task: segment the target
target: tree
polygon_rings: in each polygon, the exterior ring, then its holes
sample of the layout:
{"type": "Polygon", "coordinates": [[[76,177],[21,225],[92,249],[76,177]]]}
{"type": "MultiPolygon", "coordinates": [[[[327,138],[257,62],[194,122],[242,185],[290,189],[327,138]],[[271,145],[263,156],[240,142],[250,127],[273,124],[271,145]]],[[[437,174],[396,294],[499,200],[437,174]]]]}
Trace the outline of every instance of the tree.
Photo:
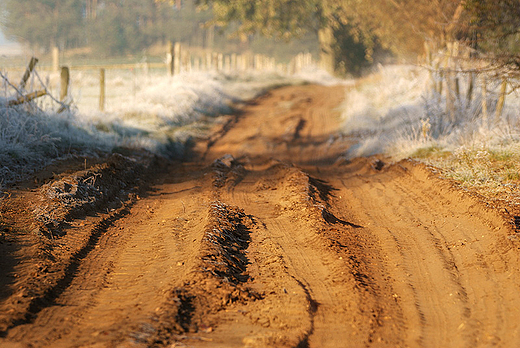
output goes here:
{"type": "Polygon", "coordinates": [[[212,6],[216,24],[225,25],[235,22],[239,22],[239,32],[246,35],[256,31],[268,36],[276,36],[289,39],[300,35],[304,32],[310,30],[317,32],[319,36],[322,59],[331,65],[334,58],[338,63],[338,54],[347,53],[353,48],[358,50],[360,45],[364,46],[366,58],[370,59],[374,50],[380,47],[390,50],[398,55],[404,56],[422,53],[424,42],[429,42],[441,47],[458,38],[461,32],[461,25],[467,18],[465,7],[466,0],[299,0],[260,0],[256,1],[242,0],[198,0],[204,6],[212,6]],[[337,46],[344,48],[338,52],[337,46]],[[352,48],[352,44],[358,45],[352,48]]]}
{"type": "Polygon", "coordinates": [[[468,18],[468,22],[465,29],[469,33],[470,45],[475,49],[483,53],[490,59],[492,64],[501,69],[512,70],[516,74],[520,74],[520,7],[517,0],[468,0],[465,5],[465,9],[469,13],[468,18]]]}
{"type": "Polygon", "coordinates": [[[115,0],[104,0],[102,10],[97,11],[95,19],[90,22],[92,32],[91,39],[91,44],[95,49],[98,52],[110,55],[136,52],[153,44],[159,35],[156,29],[157,25],[159,12],[153,0],[144,1],[140,0],[127,0],[123,1],[115,0]]]}
{"type": "Polygon", "coordinates": [[[4,26],[5,32],[8,37],[17,41],[27,41],[31,46],[42,48],[48,50],[56,45],[64,48],[78,46],[82,33],[77,25],[83,21],[82,0],[4,0],[5,21],[4,26]]]}
{"type": "Polygon", "coordinates": [[[233,1],[221,0],[200,0],[199,3],[204,6],[213,8],[214,17],[214,24],[225,27],[231,23],[238,23],[238,32],[243,38],[258,32],[266,36],[281,38],[288,40],[296,37],[300,37],[309,30],[314,31],[318,34],[321,52],[321,59],[326,62],[327,67],[332,71],[334,63],[334,55],[333,48],[334,40],[332,23],[333,15],[339,7],[338,2],[330,0],[262,0],[258,1],[240,0],[233,1]]]}
{"type": "Polygon", "coordinates": [[[330,69],[342,64],[346,66],[352,63],[344,60],[351,52],[364,48],[366,59],[371,59],[374,51],[380,47],[388,49],[398,54],[418,53],[422,50],[424,41],[445,42],[453,33],[451,25],[459,20],[463,1],[443,0],[307,0],[261,0],[257,1],[241,0],[230,1],[226,0],[199,0],[205,6],[212,6],[216,24],[225,25],[234,22],[239,22],[239,32],[246,35],[257,31],[268,36],[274,36],[290,39],[310,30],[318,33],[322,61],[330,69]]]}

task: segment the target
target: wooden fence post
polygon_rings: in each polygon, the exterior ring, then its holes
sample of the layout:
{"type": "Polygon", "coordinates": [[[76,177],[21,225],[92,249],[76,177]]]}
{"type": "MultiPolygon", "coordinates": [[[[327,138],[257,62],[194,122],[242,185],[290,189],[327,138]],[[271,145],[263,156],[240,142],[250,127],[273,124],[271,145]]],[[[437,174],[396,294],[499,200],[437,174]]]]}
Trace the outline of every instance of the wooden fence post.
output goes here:
{"type": "Polygon", "coordinates": [[[57,47],[53,47],[52,50],[52,67],[54,72],[58,72],[60,64],[59,63],[59,48],[57,47]]]}
{"type": "Polygon", "coordinates": [[[239,54],[241,55],[237,56],[237,70],[239,71],[243,71],[244,69],[244,56],[243,54],[239,54]]]}
{"type": "Polygon", "coordinates": [[[231,56],[231,69],[232,71],[236,71],[237,69],[237,54],[235,53],[234,52],[231,56]]]}
{"type": "Polygon", "coordinates": [[[487,99],[487,83],[486,76],[484,75],[482,75],[482,101],[481,103],[482,107],[483,121],[486,126],[488,122],[488,118],[487,99]]]}
{"type": "Polygon", "coordinates": [[[20,90],[21,89],[24,89],[28,80],[38,61],[38,59],[34,57],[32,57],[28,66],[25,72],[19,85],[20,90]]]}
{"type": "Polygon", "coordinates": [[[495,119],[495,123],[498,124],[501,118],[505,101],[506,94],[507,90],[507,80],[508,79],[504,78],[501,85],[500,93],[499,98],[497,104],[495,119]]]}
{"type": "Polygon", "coordinates": [[[217,58],[217,71],[223,71],[224,65],[223,59],[223,55],[222,53],[218,53],[217,58]]]}
{"type": "Polygon", "coordinates": [[[472,72],[470,72],[468,78],[468,87],[466,97],[467,102],[466,107],[467,108],[469,108],[470,107],[473,96],[474,84],[474,73],[472,72]]]}
{"type": "Polygon", "coordinates": [[[106,69],[102,68],[100,70],[100,92],[99,107],[100,111],[104,111],[105,107],[105,70],[106,69]]]}
{"type": "Polygon", "coordinates": [[[437,88],[438,96],[438,100],[439,104],[442,98],[443,88],[443,87],[445,75],[444,69],[443,68],[439,68],[439,80],[437,88]]]}
{"type": "Polygon", "coordinates": [[[214,52],[213,54],[212,52],[212,69],[214,70],[218,70],[218,53],[214,52]]]}
{"type": "Polygon", "coordinates": [[[174,75],[176,75],[180,74],[181,69],[180,64],[181,66],[181,44],[180,42],[176,42],[174,46],[174,53],[173,57],[174,67],[174,75]]]}
{"type": "Polygon", "coordinates": [[[211,52],[207,52],[205,56],[205,69],[206,71],[210,71],[212,68],[212,54],[211,52]]]}
{"type": "Polygon", "coordinates": [[[61,87],[60,94],[60,101],[64,102],[68,95],[70,76],[69,68],[67,67],[62,67],[61,70],[61,76],[60,89],[61,87]]]}
{"type": "Polygon", "coordinates": [[[191,54],[189,50],[186,50],[185,53],[185,66],[186,72],[191,73],[193,69],[192,64],[192,58],[191,54]]]}
{"type": "Polygon", "coordinates": [[[47,94],[47,90],[40,90],[28,94],[19,96],[18,98],[14,100],[10,100],[7,105],[9,106],[13,106],[22,104],[30,101],[34,99],[38,98],[47,94]]]}
{"type": "Polygon", "coordinates": [[[229,55],[225,55],[224,58],[224,69],[226,72],[230,72],[231,68],[231,59],[229,55]]]}
{"type": "Polygon", "coordinates": [[[169,76],[173,76],[174,74],[174,47],[172,42],[170,41],[168,41],[167,52],[167,57],[166,59],[168,68],[168,72],[169,76]]]}

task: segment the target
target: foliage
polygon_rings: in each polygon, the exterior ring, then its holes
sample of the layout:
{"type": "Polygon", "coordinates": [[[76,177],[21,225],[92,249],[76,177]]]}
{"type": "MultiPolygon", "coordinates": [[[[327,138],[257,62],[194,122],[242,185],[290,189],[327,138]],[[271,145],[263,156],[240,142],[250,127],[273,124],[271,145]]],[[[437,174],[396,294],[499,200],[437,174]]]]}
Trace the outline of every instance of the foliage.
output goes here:
{"type": "Polygon", "coordinates": [[[215,15],[214,23],[221,26],[225,26],[235,23],[237,27],[237,32],[242,38],[255,33],[259,33],[265,36],[288,40],[301,37],[309,32],[316,34],[319,40],[322,60],[344,72],[358,73],[367,63],[373,48],[365,45],[371,41],[365,39],[367,35],[355,31],[353,26],[349,25],[350,16],[341,1],[315,0],[296,1],[292,0],[267,0],[251,2],[246,0],[231,1],[221,0],[199,0],[203,6],[212,7],[215,15]]]}
{"type": "Polygon", "coordinates": [[[109,55],[129,53],[136,53],[158,42],[175,41],[180,41],[190,44],[194,43],[204,45],[205,32],[201,25],[209,19],[209,12],[197,12],[193,2],[186,2],[181,10],[167,4],[161,4],[151,0],[127,0],[123,2],[116,0],[105,0],[95,19],[90,20],[88,26],[91,32],[89,45],[93,46],[97,51],[109,55]]]}
{"type": "Polygon", "coordinates": [[[520,72],[520,6],[517,0],[468,0],[466,3],[466,9],[469,13],[469,22],[467,25],[467,31],[472,33],[470,43],[473,48],[478,49],[488,54],[491,54],[495,64],[508,66],[517,72],[520,72]]]}
{"type": "Polygon", "coordinates": [[[202,24],[210,19],[211,14],[207,11],[197,11],[194,1],[184,1],[181,9],[170,5],[157,3],[153,0],[98,0],[94,2],[90,0],[4,0],[0,15],[3,30],[12,40],[28,43],[30,46],[48,51],[54,46],[64,49],[79,47],[92,46],[98,52],[106,55],[138,52],[157,42],[163,42],[167,40],[199,43],[202,47],[206,31],[202,24]],[[95,11],[89,7],[96,3],[95,11]]]}
{"type": "Polygon", "coordinates": [[[367,0],[361,1],[343,0],[352,10],[352,20],[359,29],[371,38],[376,37],[383,46],[399,54],[404,55],[410,53],[421,53],[425,41],[434,42],[441,46],[446,42],[452,40],[459,28],[458,24],[461,20],[464,0],[438,0],[434,1],[426,0],[367,0]]]}
{"type": "Polygon", "coordinates": [[[49,48],[56,45],[64,47],[76,46],[82,35],[81,31],[78,27],[77,24],[82,22],[82,0],[4,0],[5,22],[4,26],[7,36],[25,41],[34,46],[49,48]]]}
{"type": "Polygon", "coordinates": [[[204,6],[212,6],[215,17],[215,23],[222,25],[238,22],[238,31],[244,35],[258,32],[268,36],[275,36],[289,39],[298,36],[307,31],[315,31],[319,36],[323,59],[328,59],[326,55],[333,56],[336,70],[341,69],[356,73],[374,59],[374,51],[389,50],[401,56],[422,53],[424,41],[432,41],[441,45],[452,40],[459,32],[459,23],[463,18],[463,1],[441,0],[432,1],[428,0],[307,0],[303,1],[285,0],[265,0],[252,2],[247,0],[199,0],[204,6]]]}

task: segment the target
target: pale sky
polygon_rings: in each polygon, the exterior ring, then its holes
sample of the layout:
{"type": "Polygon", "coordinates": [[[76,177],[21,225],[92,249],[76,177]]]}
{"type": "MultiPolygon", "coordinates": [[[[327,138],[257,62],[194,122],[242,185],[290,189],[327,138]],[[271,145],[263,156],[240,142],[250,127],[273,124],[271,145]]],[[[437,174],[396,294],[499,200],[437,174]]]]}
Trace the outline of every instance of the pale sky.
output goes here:
{"type": "Polygon", "coordinates": [[[5,45],[3,44],[9,43],[6,39],[1,30],[0,32],[0,45],[5,45]]]}
{"type": "Polygon", "coordinates": [[[1,31],[0,32],[0,56],[4,56],[19,55],[22,53],[22,49],[20,45],[9,41],[7,40],[1,31]]]}

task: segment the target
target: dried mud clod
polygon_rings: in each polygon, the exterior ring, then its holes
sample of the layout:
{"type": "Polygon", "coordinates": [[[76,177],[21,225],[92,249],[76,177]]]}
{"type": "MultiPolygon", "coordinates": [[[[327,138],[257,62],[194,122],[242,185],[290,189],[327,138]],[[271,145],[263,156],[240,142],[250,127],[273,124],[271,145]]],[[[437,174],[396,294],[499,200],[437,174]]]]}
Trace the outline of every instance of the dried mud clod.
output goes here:
{"type": "Polygon", "coordinates": [[[330,201],[334,196],[336,189],[325,181],[315,178],[307,173],[302,171],[295,167],[285,167],[289,172],[287,176],[287,180],[291,185],[292,189],[290,194],[286,197],[292,204],[292,206],[299,209],[304,208],[312,214],[308,216],[317,221],[321,221],[329,225],[340,224],[356,228],[362,227],[338,217],[332,212],[332,208],[330,201]]]}
{"type": "Polygon", "coordinates": [[[215,160],[212,164],[213,174],[214,176],[213,185],[217,190],[226,186],[226,185],[235,186],[241,181],[244,176],[246,171],[243,165],[231,155],[227,154],[220,158],[215,160]]]}
{"type": "Polygon", "coordinates": [[[114,154],[103,164],[65,176],[58,180],[43,185],[39,191],[40,200],[33,209],[38,230],[50,238],[61,236],[65,233],[64,228],[69,220],[80,218],[89,213],[120,206],[120,202],[130,193],[131,189],[138,185],[139,179],[146,167],[137,161],[120,155],[114,154]]]}

